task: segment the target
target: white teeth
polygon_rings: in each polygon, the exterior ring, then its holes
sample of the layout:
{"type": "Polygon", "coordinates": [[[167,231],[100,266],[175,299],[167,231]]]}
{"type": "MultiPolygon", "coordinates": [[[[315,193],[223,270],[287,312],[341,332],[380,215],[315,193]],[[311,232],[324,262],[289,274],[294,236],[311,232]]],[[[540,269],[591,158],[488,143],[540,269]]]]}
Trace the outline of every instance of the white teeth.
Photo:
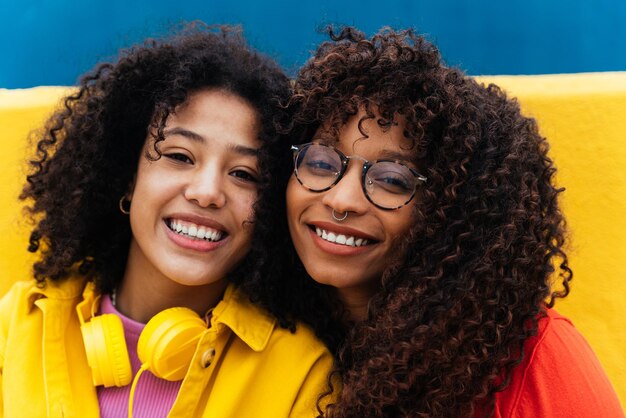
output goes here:
{"type": "Polygon", "coordinates": [[[184,236],[198,239],[202,239],[212,241],[218,241],[222,236],[222,231],[214,230],[213,229],[191,223],[173,219],[171,219],[169,225],[170,229],[175,232],[179,234],[184,236]]]}
{"type": "Polygon", "coordinates": [[[357,238],[353,236],[348,236],[341,234],[336,234],[332,232],[329,232],[318,227],[315,227],[315,231],[318,236],[324,240],[334,243],[342,245],[357,247],[367,245],[369,241],[365,239],[361,238],[357,238]]]}

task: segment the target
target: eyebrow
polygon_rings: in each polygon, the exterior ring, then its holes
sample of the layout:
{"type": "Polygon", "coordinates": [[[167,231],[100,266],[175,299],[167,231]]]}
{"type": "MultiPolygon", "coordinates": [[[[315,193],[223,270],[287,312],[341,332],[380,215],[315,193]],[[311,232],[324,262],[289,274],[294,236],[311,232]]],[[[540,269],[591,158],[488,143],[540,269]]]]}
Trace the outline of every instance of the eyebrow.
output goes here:
{"type": "Polygon", "coordinates": [[[380,159],[386,159],[399,160],[410,163],[413,163],[413,156],[411,153],[392,151],[384,150],[381,156],[383,157],[380,159]]]}
{"type": "MultiPolygon", "coordinates": [[[[397,160],[412,164],[414,157],[413,153],[409,151],[403,152],[388,150],[383,150],[380,155],[377,159],[397,160]]],[[[313,139],[313,142],[332,147],[336,149],[337,141],[334,141],[319,137],[313,139]]]]}
{"type": "Polygon", "coordinates": [[[205,143],[206,141],[204,137],[195,132],[179,127],[168,129],[163,131],[164,138],[173,135],[179,135],[187,138],[195,142],[205,143]]]}
{"type": "MultiPolygon", "coordinates": [[[[167,137],[171,135],[179,135],[189,139],[195,142],[204,144],[208,141],[201,135],[193,131],[183,128],[179,127],[175,127],[164,131],[164,136],[167,137]]],[[[258,157],[261,151],[257,148],[248,147],[240,144],[228,143],[227,148],[239,154],[246,156],[258,157]]]]}
{"type": "Polygon", "coordinates": [[[232,150],[237,153],[241,155],[254,157],[258,157],[260,153],[260,149],[256,148],[247,147],[242,145],[229,143],[228,146],[227,144],[228,149],[232,150]]]}

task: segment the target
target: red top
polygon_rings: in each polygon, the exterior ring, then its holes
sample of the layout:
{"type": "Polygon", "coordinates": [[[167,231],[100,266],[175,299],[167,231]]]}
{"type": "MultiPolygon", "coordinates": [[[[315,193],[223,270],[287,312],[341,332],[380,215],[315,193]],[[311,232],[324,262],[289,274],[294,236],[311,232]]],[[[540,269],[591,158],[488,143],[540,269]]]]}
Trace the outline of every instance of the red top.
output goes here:
{"type": "Polygon", "coordinates": [[[505,390],[496,394],[494,418],[552,418],[556,417],[571,418],[585,417],[600,418],[624,417],[624,413],[616,394],[603,369],[590,346],[569,320],[550,308],[547,317],[540,319],[538,335],[527,340],[524,347],[525,356],[522,363],[513,370],[511,382],[505,390]]]}

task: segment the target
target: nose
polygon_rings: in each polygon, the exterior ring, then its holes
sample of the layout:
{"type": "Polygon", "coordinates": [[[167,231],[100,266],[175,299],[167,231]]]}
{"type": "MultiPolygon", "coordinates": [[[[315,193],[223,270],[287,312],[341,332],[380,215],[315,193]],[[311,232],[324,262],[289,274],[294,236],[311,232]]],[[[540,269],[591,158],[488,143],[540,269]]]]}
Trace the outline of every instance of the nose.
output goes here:
{"type": "Polygon", "coordinates": [[[334,187],[323,193],[322,201],[325,205],[339,213],[351,212],[359,214],[365,212],[370,204],[364,194],[361,183],[361,173],[362,165],[356,161],[350,163],[344,175],[334,187]]]}
{"type": "Polygon", "coordinates": [[[199,206],[205,208],[211,207],[220,208],[224,206],[226,202],[226,196],[224,188],[225,182],[218,169],[213,168],[205,169],[194,172],[185,188],[184,193],[185,198],[199,206]]]}

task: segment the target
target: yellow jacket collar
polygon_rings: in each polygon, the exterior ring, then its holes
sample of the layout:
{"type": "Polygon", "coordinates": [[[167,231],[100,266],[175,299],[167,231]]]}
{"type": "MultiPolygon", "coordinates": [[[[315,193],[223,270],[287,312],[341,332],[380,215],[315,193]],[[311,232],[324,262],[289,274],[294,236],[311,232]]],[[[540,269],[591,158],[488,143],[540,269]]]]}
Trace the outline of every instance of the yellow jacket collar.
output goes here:
{"type": "MultiPolygon", "coordinates": [[[[229,328],[254,351],[262,351],[267,345],[277,321],[264,310],[250,302],[247,295],[236,288],[233,284],[229,284],[223,298],[214,309],[211,321],[213,326],[223,324],[229,328]]],[[[28,296],[31,308],[36,300],[41,298],[62,299],[73,299],[78,297],[82,294],[82,299],[77,307],[85,321],[93,316],[94,301],[100,296],[96,293],[94,282],[78,277],[72,277],[60,283],[49,281],[43,288],[33,287],[28,296]]]]}
{"type": "Polygon", "coordinates": [[[250,302],[247,295],[237,289],[233,284],[229,284],[225,292],[223,300],[217,305],[213,311],[211,322],[213,327],[220,323],[227,326],[243,341],[253,350],[258,352],[264,350],[271,336],[276,323],[275,319],[269,315],[266,311],[250,302]]]}
{"type": "MultiPolygon", "coordinates": [[[[38,299],[47,298],[58,300],[74,299],[80,296],[89,286],[85,286],[86,283],[92,283],[83,278],[74,276],[60,282],[46,281],[45,285],[41,287],[37,286],[32,286],[27,295],[28,305],[31,310],[35,303],[38,299]]],[[[94,286],[91,286],[93,292],[94,286]]]]}

